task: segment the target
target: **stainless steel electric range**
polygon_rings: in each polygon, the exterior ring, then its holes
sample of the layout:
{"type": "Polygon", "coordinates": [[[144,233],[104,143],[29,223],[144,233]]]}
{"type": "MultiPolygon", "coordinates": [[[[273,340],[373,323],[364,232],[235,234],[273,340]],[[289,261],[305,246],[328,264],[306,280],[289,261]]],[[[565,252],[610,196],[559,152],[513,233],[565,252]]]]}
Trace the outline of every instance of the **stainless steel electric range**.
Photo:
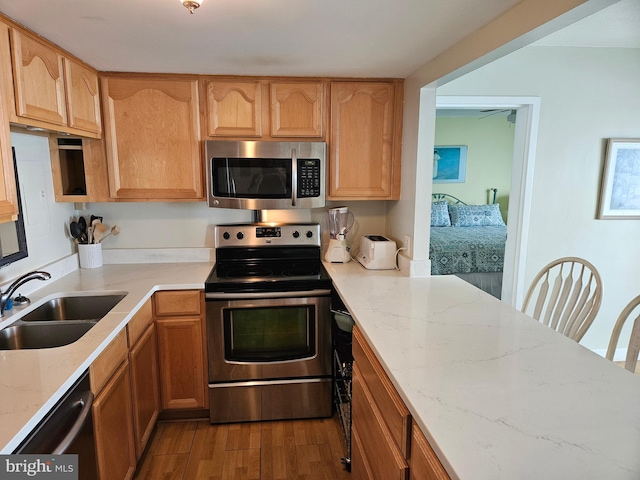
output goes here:
{"type": "Polygon", "coordinates": [[[320,229],[319,224],[245,224],[215,226],[216,263],[205,283],[210,409],[210,422],[217,423],[302,418],[329,417],[332,411],[331,281],[321,262],[320,229]]]}

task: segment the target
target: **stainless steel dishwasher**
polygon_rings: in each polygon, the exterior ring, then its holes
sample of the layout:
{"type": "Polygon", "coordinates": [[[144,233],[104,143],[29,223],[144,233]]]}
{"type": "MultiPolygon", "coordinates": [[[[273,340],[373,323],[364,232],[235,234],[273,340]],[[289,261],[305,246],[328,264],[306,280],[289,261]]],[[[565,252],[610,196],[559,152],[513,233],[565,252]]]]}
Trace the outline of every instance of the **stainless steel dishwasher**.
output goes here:
{"type": "Polygon", "coordinates": [[[78,462],[79,478],[83,480],[98,480],[96,461],[95,443],[94,439],[92,413],[93,395],[90,389],[88,370],[69,390],[64,396],[16,450],[15,454],[78,454],[78,462]]]}

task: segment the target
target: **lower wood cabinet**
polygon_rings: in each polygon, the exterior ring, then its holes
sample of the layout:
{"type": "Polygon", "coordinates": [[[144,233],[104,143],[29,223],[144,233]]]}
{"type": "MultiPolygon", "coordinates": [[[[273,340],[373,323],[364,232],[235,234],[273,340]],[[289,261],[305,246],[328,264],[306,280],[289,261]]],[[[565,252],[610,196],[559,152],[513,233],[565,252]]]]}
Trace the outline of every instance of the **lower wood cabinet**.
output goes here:
{"type": "Polygon", "coordinates": [[[129,359],[131,378],[132,400],[132,410],[133,416],[136,459],[140,459],[153,430],[160,411],[160,393],[155,325],[151,323],[136,343],[130,350],[129,359]]]}
{"type": "Polygon", "coordinates": [[[354,358],[352,392],[352,475],[355,480],[446,480],[450,478],[421,430],[412,420],[409,411],[392,384],[374,353],[367,343],[358,327],[353,329],[353,354],[354,358]]]}
{"type": "Polygon", "coordinates": [[[412,444],[411,457],[409,458],[410,474],[410,480],[449,480],[449,477],[432,448],[429,444],[423,433],[418,426],[414,424],[412,432],[412,444]]]}
{"type": "Polygon", "coordinates": [[[351,453],[351,464],[352,480],[374,480],[375,477],[372,471],[362,445],[362,441],[360,435],[355,426],[352,426],[351,436],[352,434],[351,443],[352,448],[351,453]]]}
{"type": "Polygon", "coordinates": [[[157,329],[161,386],[161,402],[162,410],[208,409],[206,365],[207,360],[205,343],[204,300],[202,291],[168,291],[166,292],[157,292],[154,297],[154,310],[157,329]]]}
{"type": "Polygon", "coordinates": [[[132,478],[136,467],[136,462],[133,423],[131,414],[132,408],[129,363],[126,357],[126,339],[124,355],[119,355],[122,351],[119,347],[122,343],[115,340],[117,348],[112,348],[113,343],[102,354],[91,367],[92,387],[95,397],[93,407],[94,428],[98,468],[100,480],[127,480],[132,478]],[[93,379],[94,372],[96,377],[105,378],[100,372],[108,371],[113,361],[119,358],[124,361],[117,363],[118,367],[103,387],[96,393],[95,389],[101,382],[96,385],[93,379]]]}
{"type": "Polygon", "coordinates": [[[363,381],[357,365],[353,365],[353,373],[352,394],[353,398],[352,409],[353,420],[357,430],[361,433],[361,449],[364,457],[356,463],[362,464],[366,470],[371,471],[374,479],[385,480],[407,480],[409,467],[405,458],[396,444],[386,424],[383,414],[378,408],[371,392],[363,381]]]}
{"type": "Polygon", "coordinates": [[[132,318],[125,329],[121,331],[90,367],[91,388],[95,396],[93,410],[97,460],[100,480],[125,480],[133,477],[137,462],[140,458],[153,430],[160,411],[158,365],[155,327],[153,320],[151,301],[147,301],[132,318]]]}

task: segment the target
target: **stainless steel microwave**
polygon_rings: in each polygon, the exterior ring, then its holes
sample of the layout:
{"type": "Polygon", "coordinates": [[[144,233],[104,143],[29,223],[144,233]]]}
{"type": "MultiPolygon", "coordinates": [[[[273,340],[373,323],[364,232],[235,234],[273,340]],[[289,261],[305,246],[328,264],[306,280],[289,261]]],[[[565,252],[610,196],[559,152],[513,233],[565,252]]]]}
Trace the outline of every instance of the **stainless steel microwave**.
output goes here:
{"type": "Polygon", "coordinates": [[[255,210],[309,208],[325,207],[326,142],[276,142],[254,141],[207,141],[205,147],[207,163],[208,206],[213,207],[255,210]]]}

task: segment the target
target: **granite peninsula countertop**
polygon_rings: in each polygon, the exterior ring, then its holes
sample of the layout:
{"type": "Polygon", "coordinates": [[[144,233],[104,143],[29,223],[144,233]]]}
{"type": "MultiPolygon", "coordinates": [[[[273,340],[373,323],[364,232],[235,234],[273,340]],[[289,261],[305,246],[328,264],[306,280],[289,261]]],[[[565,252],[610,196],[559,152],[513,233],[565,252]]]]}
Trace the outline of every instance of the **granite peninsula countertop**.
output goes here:
{"type": "Polygon", "coordinates": [[[410,278],[393,271],[367,271],[355,261],[348,264],[325,264],[337,290],[407,406],[452,478],[461,480],[640,479],[640,378],[454,276],[410,278]]]}
{"type": "MultiPolygon", "coordinates": [[[[63,294],[83,292],[127,292],[127,296],[88,332],[79,340],[69,345],[55,348],[34,350],[0,350],[0,454],[11,453],[91,364],[94,360],[119,332],[123,329],[134,314],[156,290],[203,289],[206,278],[214,263],[201,262],[196,263],[166,263],[107,265],[93,269],[77,269],[59,278],[49,281],[41,288],[29,295],[31,302],[30,309],[46,298],[63,294]]],[[[9,317],[2,319],[2,325],[13,320],[9,317]]],[[[15,320],[20,313],[16,312],[11,314],[15,320]]]]}

